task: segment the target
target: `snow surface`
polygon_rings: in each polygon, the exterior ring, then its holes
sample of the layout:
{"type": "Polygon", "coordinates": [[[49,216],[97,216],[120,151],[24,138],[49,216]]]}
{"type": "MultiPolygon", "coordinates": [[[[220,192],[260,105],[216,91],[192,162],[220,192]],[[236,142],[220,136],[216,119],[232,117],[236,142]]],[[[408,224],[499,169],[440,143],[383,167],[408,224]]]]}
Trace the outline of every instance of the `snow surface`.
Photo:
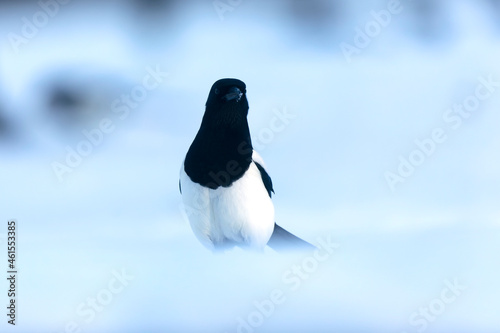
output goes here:
{"type": "MultiPolygon", "coordinates": [[[[170,16],[147,18],[125,5],[70,2],[16,54],[5,36],[0,43],[0,115],[9,120],[13,135],[0,138],[0,217],[3,249],[7,220],[13,218],[19,223],[18,255],[19,271],[18,324],[14,329],[2,319],[2,332],[70,332],[73,322],[84,332],[418,332],[409,320],[412,315],[440,298],[446,281],[457,280],[468,288],[428,324],[427,332],[497,332],[499,327],[500,179],[500,88],[455,129],[442,119],[447,109],[473,95],[481,77],[500,79],[500,52],[498,14],[486,1],[436,1],[434,32],[426,36],[411,22],[426,20],[407,7],[348,64],[338,45],[353,42],[355,28],[371,20],[370,11],[388,7],[384,0],[353,4],[340,0],[338,21],[292,21],[284,12],[286,2],[242,2],[220,20],[211,2],[173,6],[170,16]],[[199,125],[210,85],[221,77],[236,77],[247,83],[250,108],[249,120],[254,142],[266,162],[276,193],[273,197],[277,223],[318,246],[329,238],[340,245],[321,262],[307,254],[278,254],[267,248],[262,254],[236,250],[220,255],[211,254],[196,240],[183,213],[178,186],[179,167],[199,125]],[[64,126],[48,115],[44,89],[52,79],[70,77],[77,72],[106,75],[122,92],[103,97],[105,108],[83,125],[64,126]],[[59,181],[50,164],[65,161],[67,145],[73,148],[84,138],[81,129],[94,129],[105,116],[116,126],[81,164],[59,181]],[[392,192],[383,174],[397,171],[400,155],[408,157],[417,147],[414,141],[430,138],[434,128],[442,128],[448,138],[392,192]],[[149,66],[169,73],[168,77],[123,119],[111,111],[111,102],[141,84],[149,66]],[[106,296],[114,273],[124,270],[135,278],[109,300],[106,296]],[[77,311],[98,294],[105,304],[91,319],[77,311]],[[279,111],[293,114],[282,130],[267,134],[279,111]],[[273,310],[257,310],[273,293],[281,295],[273,310]],[[295,265],[304,266],[310,273],[294,276],[295,265]],[[254,325],[242,329],[240,320],[253,321],[254,325]]],[[[1,36],[22,30],[21,16],[31,17],[39,7],[4,5],[0,15],[1,36]]],[[[90,90],[100,91],[105,82],[98,80],[90,90]]],[[[0,290],[5,305],[7,285],[5,280],[0,290]]]]}

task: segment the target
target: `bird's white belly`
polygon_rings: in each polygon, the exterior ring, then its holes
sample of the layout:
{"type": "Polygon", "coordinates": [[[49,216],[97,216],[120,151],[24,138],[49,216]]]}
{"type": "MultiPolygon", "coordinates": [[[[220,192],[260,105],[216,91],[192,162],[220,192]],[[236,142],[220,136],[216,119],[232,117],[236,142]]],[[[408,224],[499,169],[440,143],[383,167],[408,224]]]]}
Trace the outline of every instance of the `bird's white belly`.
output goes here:
{"type": "Polygon", "coordinates": [[[212,190],[192,182],[182,168],[181,177],[182,195],[187,214],[194,233],[205,246],[212,248],[225,245],[228,241],[256,248],[264,248],[272,234],[274,227],[274,206],[262,182],[261,175],[256,165],[252,162],[244,176],[236,181],[230,187],[222,187],[212,190]]]}

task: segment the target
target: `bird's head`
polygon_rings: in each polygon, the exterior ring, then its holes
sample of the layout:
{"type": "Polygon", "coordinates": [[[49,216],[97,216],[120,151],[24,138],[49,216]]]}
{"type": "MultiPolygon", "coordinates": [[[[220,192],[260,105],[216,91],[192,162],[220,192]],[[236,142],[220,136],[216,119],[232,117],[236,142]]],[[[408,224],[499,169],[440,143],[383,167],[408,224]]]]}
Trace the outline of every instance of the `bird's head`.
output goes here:
{"type": "Polygon", "coordinates": [[[212,114],[210,115],[220,120],[225,120],[229,121],[241,118],[247,116],[249,107],[246,95],[246,84],[240,80],[232,78],[225,78],[219,80],[214,83],[210,91],[206,104],[206,113],[212,114]]]}

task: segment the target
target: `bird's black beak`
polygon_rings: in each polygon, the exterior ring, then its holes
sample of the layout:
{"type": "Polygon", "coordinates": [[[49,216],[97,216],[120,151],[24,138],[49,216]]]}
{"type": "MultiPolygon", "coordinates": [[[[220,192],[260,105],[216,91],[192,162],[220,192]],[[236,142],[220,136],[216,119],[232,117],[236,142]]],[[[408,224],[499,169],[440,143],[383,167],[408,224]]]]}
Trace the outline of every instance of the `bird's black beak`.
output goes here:
{"type": "Polygon", "coordinates": [[[236,102],[239,102],[243,94],[238,87],[231,87],[226,95],[223,96],[223,99],[226,101],[236,100],[236,102]]]}

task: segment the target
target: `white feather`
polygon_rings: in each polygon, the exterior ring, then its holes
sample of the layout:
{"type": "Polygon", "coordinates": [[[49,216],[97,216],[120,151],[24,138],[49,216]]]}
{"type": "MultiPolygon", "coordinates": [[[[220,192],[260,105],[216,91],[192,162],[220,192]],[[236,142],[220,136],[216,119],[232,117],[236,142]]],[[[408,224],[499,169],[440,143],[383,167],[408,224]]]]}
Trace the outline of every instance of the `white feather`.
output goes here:
{"type": "MultiPolygon", "coordinates": [[[[232,241],[243,247],[247,246],[258,249],[264,248],[271,236],[274,229],[274,206],[262,181],[261,174],[253,161],[243,176],[228,187],[220,187],[214,190],[202,186],[193,182],[185,172],[182,165],[180,178],[183,202],[192,230],[200,242],[209,249],[214,249],[219,246],[224,246],[227,241],[232,241]]],[[[254,150],[252,158],[263,166],[263,160],[254,150]]]]}

